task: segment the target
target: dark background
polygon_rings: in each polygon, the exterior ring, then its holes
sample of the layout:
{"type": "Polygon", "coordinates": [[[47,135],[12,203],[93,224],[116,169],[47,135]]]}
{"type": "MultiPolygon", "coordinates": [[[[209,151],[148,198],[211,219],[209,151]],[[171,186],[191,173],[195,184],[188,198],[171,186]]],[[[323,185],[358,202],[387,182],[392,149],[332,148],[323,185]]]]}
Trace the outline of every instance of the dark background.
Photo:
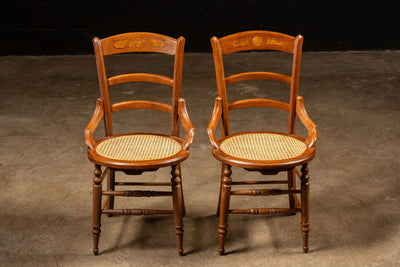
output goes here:
{"type": "Polygon", "coordinates": [[[72,1],[61,0],[45,1],[35,0],[27,2],[2,0],[0,4],[0,55],[92,54],[93,50],[91,40],[94,36],[105,37],[115,34],[134,31],[146,31],[164,34],[175,38],[181,35],[187,38],[185,52],[211,52],[209,40],[213,35],[221,37],[234,32],[258,29],[276,31],[293,35],[300,33],[305,36],[304,51],[382,50],[391,49],[400,49],[400,27],[399,10],[395,1],[381,0],[348,1],[262,0],[239,1],[235,0],[188,0],[176,1],[168,0],[128,1],[124,0],[72,1]]]}

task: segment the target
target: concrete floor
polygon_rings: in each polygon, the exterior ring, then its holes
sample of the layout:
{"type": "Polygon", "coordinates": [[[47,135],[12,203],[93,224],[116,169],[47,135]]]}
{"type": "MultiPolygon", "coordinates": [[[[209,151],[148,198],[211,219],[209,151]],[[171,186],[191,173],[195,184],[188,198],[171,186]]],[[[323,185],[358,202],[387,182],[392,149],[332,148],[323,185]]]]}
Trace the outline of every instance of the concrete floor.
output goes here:
{"type": "MultiPolygon", "coordinates": [[[[400,266],[400,160],[400,104],[400,52],[303,53],[300,93],[304,97],[307,110],[318,127],[317,157],[310,163],[311,189],[311,225],[309,254],[303,254],[300,227],[300,216],[257,216],[231,215],[226,248],[228,255],[221,257],[217,255],[218,244],[217,231],[218,220],[215,211],[217,205],[220,165],[211,155],[206,129],[217,93],[211,54],[186,54],[184,60],[183,94],[196,132],[190,158],[182,164],[183,180],[187,214],[185,218],[184,257],[177,256],[172,217],[103,217],[99,257],[92,256],[91,218],[92,178],[93,164],[87,159],[83,131],[91,116],[99,93],[94,56],[0,57],[0,123],[1,161],[0,184],[3,189],[0,195],[0,266],[138,266],[142,265],[203,266],[307,265],[312,266],[400,266]]],[[[232,112],[232,131],[240,131],[255,123],[255,129],[285,131],[286,114],[265,111],[260,115],[256,115],[257,108],[232,112]]],[[[242,68],[256,70],[265,65],[265,70],[289,71],[282,65],[290,59],[275,53],[244,53],[235,57],[226,57],[226,70],[232,74],[242,68]]],[[[158,74],[170,74],[171,58],[167,56],[138,54],[127,59],[118,56],[111,58],[109,63],[118,65],[108,69],[112,73],[124,68],[134,71],[147,72],[154,68],[158,74]]],[[[116,133],[127,131],[149,131],[151,125],[157,125],[156,132],[168,132],[169,118],[154,112],[149,115],[127,112],[114,116],[116,133]]],[[[232,86],[232,98],[268,96],[285,101],[288,89],[269,90],[259,81],[232,86]]],[[[160,95],[162,100],[168,99],[169,90],[165,87],[144,89],[126,86],[113,90],[115,101],[124,98],[154,98],[160,95]]],[[[121,207],[171,207],[171,200],[164,198],[123,200],[116,203],[121,207]]],[[[248,197],[239,197],[233,200],[232,206],[261,207],[261,200],[248,197]]],[[[148,173],[141,177],[127,177],[131,180],[149,178],[169,181],[169,168],[158,173],[148,173]]],[[[287,205],[285,196],[262,199],[267,207],[287,205]]],[[[261,178],[260,174],[244,172],[233,167],[233,179],[246,177],[261,178]]],[[[105,133],[102,129],[96,133],[99,138],[105,133]]],[[[300,126],[299,133],[304,133],[300,126]]]]}

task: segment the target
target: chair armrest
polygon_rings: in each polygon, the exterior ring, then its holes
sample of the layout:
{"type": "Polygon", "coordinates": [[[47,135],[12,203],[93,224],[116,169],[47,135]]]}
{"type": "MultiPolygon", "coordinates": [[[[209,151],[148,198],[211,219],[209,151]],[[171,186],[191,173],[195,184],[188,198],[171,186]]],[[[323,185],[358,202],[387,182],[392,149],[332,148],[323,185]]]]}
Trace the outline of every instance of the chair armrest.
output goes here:
{"type": "Polygon", "coordinates": [[[190,120],[189,116],[187,112],[185,101],[183,98],[179,98],[181,99],[178,99],[178,115],[184,128],[186,132],[186,135],[185,140],[182,146],[183,150],[188,150],[193,141],[194,135],[194,130],[195,130],[190,120]]]}
{"type": "Polygon", "coordinates": [[[95,144],[96,144],[94,140],[93,139],[93,134],[99,123],[104,115],[103,99],[102,98],[98,98],[96,102],[96,105],[95,110],[91,119],[85,129],[85,142],[88,149],[93,149],[95,144]]]}
{"type": "Polygon", "coordinates": [[[303,97],[299,96],[297,96],[296,103],[296,112],[305,127],[307,128],[308,132],[308,137],[305,142],[308,147],[314,147],[316,143],[317,137],[317,127],[309,117],[305,109],[303,97]]]}
{"type": "Polygon", "coordinates": [[[215,135],[215,130],[217,126],[218,122],[221,117],[222,111],[222,100],[220,97],[216,97],[215,102],[215,103],[211,119],[207,129],[209,140],[211,144],[214,149],[219,149],[219,145],[217,142],[215,135]]]}

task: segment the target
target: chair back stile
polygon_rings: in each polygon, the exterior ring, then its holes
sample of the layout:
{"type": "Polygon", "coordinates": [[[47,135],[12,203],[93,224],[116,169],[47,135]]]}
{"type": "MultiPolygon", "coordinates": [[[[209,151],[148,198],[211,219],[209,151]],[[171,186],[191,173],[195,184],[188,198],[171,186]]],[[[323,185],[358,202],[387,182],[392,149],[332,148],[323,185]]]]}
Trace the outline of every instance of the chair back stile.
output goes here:
{"type": "Polygon", "coordinates": [[[179,128],[178,105],[178,100],[181,96],[182,81],[183,59],[185,42],[185,38],[179,37],[177,40],[175,55],[174,67],[173,84],[172,108],[171,131],[171,135],[174,136],[179,137],[179,128]]]}
{"type": "Polygon", "coordinates": [[[294,41],[293,56],[292,74],[291,79],[291,92],[290,96],[289,119],[289,134],[295,134],[296,127],[295,122],[296,124],[296,100],[298,93],[300,73],[300,69],[302,52],[303,41],[304,39],[302,35],[297,35],[294,41]]]}
{"type": "Polygon", "coordinates": [[[95,53],[97,69],[100,88],[101,94],[102,99],[103,97],[104,111],[104,120],[106,136],[113,136],[113,130],[111,116],[111,109],[108,91],[108,85],[105,67],[104,61],[104,57],[103,52],[101,40],[97,37],[93,38],[93,42],[95,53]]]}
{"type": "Polygon", "coordinates": [[[222,133],[223,137],[229,136],[230,132],[229,117],[229,113],[227,96],[226,87],[226,81],[223,63],[222,50],[221,43],[218,38],[214,36],[211,39],[212,48],[214,52],[213,54],[216,76],[216,80],[217,84],[218,94],[222,101],[222,114],[221,112],[222,121],[221,119],[222,133]]]}

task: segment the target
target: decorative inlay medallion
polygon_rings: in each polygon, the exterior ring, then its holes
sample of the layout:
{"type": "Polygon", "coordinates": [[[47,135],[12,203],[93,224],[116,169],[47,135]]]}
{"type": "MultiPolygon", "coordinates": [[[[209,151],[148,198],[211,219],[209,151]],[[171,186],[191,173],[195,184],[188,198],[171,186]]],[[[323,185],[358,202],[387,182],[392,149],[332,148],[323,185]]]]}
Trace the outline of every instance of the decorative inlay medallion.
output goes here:
{"type": "Polygon", "coordinates": [[[155,39],[149,39],[148,42],[148,46],[151,47],[163,47],[165,45],[164,41],[159,40],[155,39]]]}
{"type": "Polygon", "coordinates": [[[145,42],[147,42],[143,39],[141,38],[137,38],[134,40],[134,44],[136,48],[143,48],[145,46],[145,42]]]}
{"type": "Polygon", "coordinates": [[[263,42],[263,38],[260,36],[257,36],[253,37],[252,41],[255,46],[261,46],[263,42]]]}
{"type": "Polygon", "coordinates": [[[279,38],[274,38],[272,37],[267,39],[267,44],[270,45],[278,45],[278,46],[283,44],[284,43],[283,40],[279,38]]]}
{"type": "Polygon", "coordinates": [[[250,41],[249,38],[240,38],[242,39],[237,39],[232,42],[232,45],[235,47],[241,47],[250,45],[250,41]]]}

